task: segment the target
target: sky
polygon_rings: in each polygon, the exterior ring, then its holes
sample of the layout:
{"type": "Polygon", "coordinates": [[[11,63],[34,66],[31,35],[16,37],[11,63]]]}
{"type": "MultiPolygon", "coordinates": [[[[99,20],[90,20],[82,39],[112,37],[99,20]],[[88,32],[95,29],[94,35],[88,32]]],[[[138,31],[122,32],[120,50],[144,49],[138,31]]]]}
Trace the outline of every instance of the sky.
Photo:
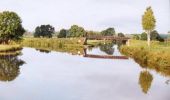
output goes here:
{"type": "Polygon", "coordinates": [[[170,0],[0,0],[0,10],[1,12],[6,11],[13,11],[17,13],[21,18],[23,23],[22,23],[25,29],[29,31],[34,31],[35,27],[44,24],[49,24],[55,27],[55,30],[58,31],[63,28],[68,29],[73,25],[78,25],[83,27],[87,30],[101,31],[109,27],[114,27],[116,31],[116,32],[131,33],[139,33],[143,32],[141,22],[141,17],[148,6],[152,6],[153,11],[157,21],[156,26],[156,30],[161,33],[167,33],[170,29],[170,0]]]}

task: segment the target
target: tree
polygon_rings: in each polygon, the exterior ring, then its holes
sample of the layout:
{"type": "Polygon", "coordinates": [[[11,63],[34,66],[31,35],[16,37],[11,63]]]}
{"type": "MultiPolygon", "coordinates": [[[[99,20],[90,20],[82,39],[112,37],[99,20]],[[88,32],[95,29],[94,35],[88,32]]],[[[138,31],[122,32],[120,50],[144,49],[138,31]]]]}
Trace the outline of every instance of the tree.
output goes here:
{"type": "Polygon", "coordinates": [[[76,25],[75,25],[71,26],[71,28],[69,30],[69,37],[83,37],[85,35],[86,31],[84,30],[85,29],[76,25]]]}
{"type": "Polygon", "coordinates": [[[58,38],[66,38],[68,34],[68,30],[64,29],[61,29],[58,35],[58,38]]]}
{"type": "Polygon", "coordinates": [[[21,39],[22,39],[22,37],[25,31],[23,27],[22,26],[22,22],[19,16],[14,12],[5,11],[1,13],[0,14],[0,43],[4,43],[8,44],[11,40],[17,41],[21,39]]]}
{"type": "Polygon", "coordinates": [[[161,42],[164,41],[164,40],[156,30],[155,30],[151,32],[151,40],[156,40],[161,42]]]}
{"type": "Polygon", "coordinates": [[[116,34],[115,31],[115,29],[113,28],[107,28],[107,29],[102,31],[101,34],[101,35],[106,36],[112,36],[116,34]]]}
{"type": "Polygon", "coordinates": [[[100,32],[91,31],[87,31],[87,36],[98,35],[100,35],[100,32]]]}
{"type": "Polygon", "coordinates": [[[141,40],[147,40],[147,33],[143,32],[141,35],[141,40]]]}
{"type": "MultiPolygon", "coordinates": [[[[157,41],[155,40],[159,41],[163,41],[163,40],[159,34],[156,30],[152,31],[150,34],[150,39],[152,40],[154,40],[157,41]]],[[[145,32],[141,34],[141,40],[147,40],[147,32],[146,34],[145,32]]]]}
{"type": "Polygon", "coordinates": [[[147,32],[147,36],[148,46],[150,46],[150,34],[155,28],[156,24],[156,20],[154,16],[154,14],[151,7],[148,7],[146,10],[146,11],[142,17],[142,23],[143,29],[147,32]]]}
{"type": "Polygon", "coordinates": [[[118,33],[118,37],[124,37],[126,36],[122,33],[118,33]]]}
{"type": "Polygon", "coordinates": [[[53,26],[49,25],[40,25],[42,26],[37,26],[35,30],[34,37],[46,37],[51,38],[55,31],[55,28],[53,26]]]}
{"type": "Polygon", "coordinates": [[[138,40],[140,39],[140,36],[136,34],[134,34],[133,37],[133,39],[138,40]]]}

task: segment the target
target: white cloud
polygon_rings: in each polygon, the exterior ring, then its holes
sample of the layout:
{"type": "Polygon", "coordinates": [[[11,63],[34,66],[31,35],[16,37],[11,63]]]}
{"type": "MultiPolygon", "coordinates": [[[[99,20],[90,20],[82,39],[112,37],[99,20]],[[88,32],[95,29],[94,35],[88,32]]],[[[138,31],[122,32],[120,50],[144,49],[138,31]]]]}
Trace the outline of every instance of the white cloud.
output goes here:
{"type": "Polygon", "coordinates": [[[17,12],[21,17],[23,21],[23,24],[25,28],[31,31],[35,30],[34,29],[37,25],[46,24],[50,24],[56,27],[56,30],[60,30],[62,28],[68,28],[73,24],[77,24],[83,26],[85,29],[90,30],[99,30],[99,31],[107,27],[115,27],[117,31],[121,32],[130,33],[135,33],[142,32],[141,21],[141,16],[144,12],[147,6],[152,6],[157,20],[157,25],[156,29],[160,32],[162,33],[166,33],[170,28],[170,5],[168,0],[33,0],[35,1],[27,0],[0,0],[0,7],[1,11],[6,10],[11,10],[17,12]]]}

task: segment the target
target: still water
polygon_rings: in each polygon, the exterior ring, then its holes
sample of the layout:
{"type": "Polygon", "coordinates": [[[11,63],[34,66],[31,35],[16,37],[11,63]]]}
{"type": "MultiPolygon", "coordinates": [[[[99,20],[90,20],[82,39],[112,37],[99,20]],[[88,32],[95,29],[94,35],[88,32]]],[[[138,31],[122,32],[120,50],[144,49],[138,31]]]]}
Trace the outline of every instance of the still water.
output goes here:
{"type": "MultiPolygon", "coordinates": [[[[72,55],[70,54],[51,51],[51,52],[41,52],[35,49],[31,48],[23,48],[21,56],[15,57],[8,57],[0,59],[0,100],[170,100],[170,85],[169,83],[170,77],[166,77],[161,75],[153,70],[144,69],[132,59],[104,59],[92,58],[84,57],[80,55],[72,55]]],[[[87,52],[88,54],[103,55],[112,55],[121,56],[116,46],[114,46],[110,49],[104,49],[101,47],[88,49],[87,52]]]]}

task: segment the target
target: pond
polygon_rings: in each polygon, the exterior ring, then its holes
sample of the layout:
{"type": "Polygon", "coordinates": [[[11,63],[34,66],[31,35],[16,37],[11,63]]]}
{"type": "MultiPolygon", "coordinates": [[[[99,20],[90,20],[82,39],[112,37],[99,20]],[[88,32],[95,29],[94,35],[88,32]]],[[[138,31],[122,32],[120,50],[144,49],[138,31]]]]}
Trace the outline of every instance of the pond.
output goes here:
{"type": "MultiPolygon", "coordinates": [[[[55,51],[37,50],[33,48],[28,48],[24,47],[22,51],[22,55],[18,56],[14,56],[2,57],[0,59],[0,100],[169,100],[170,98],[170,81],[170,77],[165,76],[153,70],[145,69],[143,68],[132,59],[106,59],[89,57],[85,57],[82,55],[72,55],[69,53],[57,52],[55,51]]],[[[103,46],[92,48],[87,49],[86,53],[90,55],[99,55],[110,56],[112,55],[117,56],[121,56],[118,49],[116,45],[103,45],[103,46]]]]}

